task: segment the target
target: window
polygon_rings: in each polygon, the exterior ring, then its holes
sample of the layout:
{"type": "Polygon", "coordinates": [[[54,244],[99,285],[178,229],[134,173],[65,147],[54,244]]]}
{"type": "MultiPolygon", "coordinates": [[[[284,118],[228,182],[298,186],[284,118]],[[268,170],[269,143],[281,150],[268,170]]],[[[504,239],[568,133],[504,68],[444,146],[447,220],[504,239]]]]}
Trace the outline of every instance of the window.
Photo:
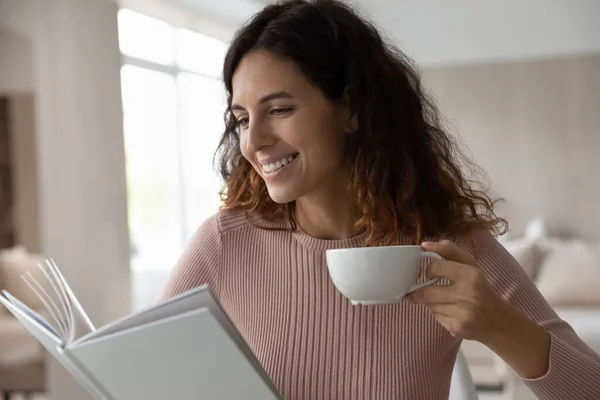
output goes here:
{"type": "Polygon", "coordinates": [[[189,29],[185,29],[127,9],[121,9],[118,14],[119,44],[124,60],[121,73],[128,194],[129,227],[132,244],[131,267],[133,271],[137,309],[151,302],[198,225],[218,209],[221,182],[213,167],[213,155],[224,128],[223,115],[226,104],[225,93],[219,78],[227,45],[223,41],[189,29]],[[149,276],[161,277],[150,283],[149,276]]]}

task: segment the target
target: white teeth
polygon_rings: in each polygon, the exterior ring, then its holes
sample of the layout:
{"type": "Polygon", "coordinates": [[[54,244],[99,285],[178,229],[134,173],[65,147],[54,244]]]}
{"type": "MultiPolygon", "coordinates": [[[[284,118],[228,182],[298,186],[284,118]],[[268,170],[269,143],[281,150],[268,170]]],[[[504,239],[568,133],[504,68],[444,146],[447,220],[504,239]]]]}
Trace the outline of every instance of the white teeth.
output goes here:
{"type": "Polygon", "coordinates": [[[296,156],[295,155],[293,156],[289,156],[287,157],[272,163],[265,165],[262,166],[264,171],[267,172],[272,172],[277,170],[288,164],[293,161],[296,156]]]}

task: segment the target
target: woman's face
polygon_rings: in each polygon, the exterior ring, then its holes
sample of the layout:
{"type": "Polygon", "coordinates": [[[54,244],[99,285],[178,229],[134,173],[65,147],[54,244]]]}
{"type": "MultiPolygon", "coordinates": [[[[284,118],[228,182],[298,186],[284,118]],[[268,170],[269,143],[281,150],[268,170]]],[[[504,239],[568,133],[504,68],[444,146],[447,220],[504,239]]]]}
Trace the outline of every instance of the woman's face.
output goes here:
{"type": "Polygon", "coordinates": [[[239,124],[241,152],[265,181],[270,197],[277,203],[287,203],[328,187],[339,187],[338,180],[344,176],[343,165],[345,136],[349,126],[349,109],[346,105],[328,100],[320,89],[309,82],[293,62],[275,56],[265,51],[253,51],[245,55],[236,70],[232,80],[232,111],[239,124]]]}

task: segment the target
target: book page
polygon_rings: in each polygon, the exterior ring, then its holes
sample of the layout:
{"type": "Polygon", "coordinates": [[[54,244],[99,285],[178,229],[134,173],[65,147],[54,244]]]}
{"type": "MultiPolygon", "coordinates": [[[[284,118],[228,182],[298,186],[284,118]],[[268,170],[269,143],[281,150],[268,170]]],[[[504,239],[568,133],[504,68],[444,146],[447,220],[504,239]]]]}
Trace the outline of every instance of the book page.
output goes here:
{"type": "Polygon", "coordinates": [[[32,274],[28,272],[21,277],[28,286],[31,291],[38,297],[54,322],[55,325],[53,330],[60,336],[62,343],[70,343],[81,337],[93,331],[94,327],[73,292],[56,265],[50,258],[45,258],[43,262],[37,265],[42,273],[42,279],[36,279],[32,274]]]}
{"type": "MultiPolygon", "coordinates": [[[[57,332],[60,333],[60,336],[63,341],[67,336],[68,328],[66,319],[64,309],[59,306],[60,302],[56,297],[49,294],[47,290],[43,288],[37,280],[27,271],[26,275],[22,275],[21,277],[30,290],[36,295],[54,322],[54,327],[57,332]]],[[[13,297],[14,302],[18,300],[13,297]]]]}
{"type": "Polygon", "coordinates": [[[69,332],[68,343],[72,342],[81,337],[95,330],[95,328],[90,319],[78,300],[70,286],[52,259],[49,258],[45,260],[45,267],[50,273],[59,289],[59,293],[67,309],[68,314],[69,332]]]}
{"type": "Polygon", "coordinates": [[[0,301],[11,313],[20,312],[23,316],[28,318],[38,324],[45,332],[48,336],[52,337],[58,343],[62,342],[61,336],[50,323],[49,323],[41,316],[16,298],[4,289],[2,292],[4,296],[0,296],[0,301]]]}
{"type": "Polygon", "coordinates": [[[66,342],[68,339],[70,329],[69,324],[68,310],[66,306],[57,284],[45,266],[45,262],[37,265],[41,272],[44,279],[40,281],[35,279],[33,275],[28,272],[22,278],[29,287],[40,300],[57,325],[60,329],[62,340],[66,342]]]}
{"type": "Polygon", "coordinates": [[[40,265],[40,268],[46,277],[48,282],[46,283],[50,283],[54,293],[57,297],[64,311],[64,320],[66,327],[65,343],[73,342],[73,312],[71,303],[66,292],[64,284],[58,274],[53,263],[51,263],[49,259],[45,259],[43,264],[40,265]]]}

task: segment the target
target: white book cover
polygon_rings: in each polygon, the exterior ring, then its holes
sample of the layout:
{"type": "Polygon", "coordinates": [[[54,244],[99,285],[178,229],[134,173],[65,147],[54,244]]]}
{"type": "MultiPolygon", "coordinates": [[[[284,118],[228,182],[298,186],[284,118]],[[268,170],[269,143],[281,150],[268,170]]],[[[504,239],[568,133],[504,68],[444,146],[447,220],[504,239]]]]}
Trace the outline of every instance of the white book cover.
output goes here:
{"type": "Polygon", "coordinates": [[[47,321],[8,292],[3,291],[0,301],[94,398],[100,400],[128,400],[132,399],[161,400],[168,398],[187,398],[230,400],[278,400],[282,398],[242,337],[212,294],[207,286],[198,287],[164,302],[140,311],[97,329],[93,325],[55,264],[49,259],[40,265],[47,282],[36,282],[30,274],[22,278],[44,304],[52,320],[47,321]]]}

